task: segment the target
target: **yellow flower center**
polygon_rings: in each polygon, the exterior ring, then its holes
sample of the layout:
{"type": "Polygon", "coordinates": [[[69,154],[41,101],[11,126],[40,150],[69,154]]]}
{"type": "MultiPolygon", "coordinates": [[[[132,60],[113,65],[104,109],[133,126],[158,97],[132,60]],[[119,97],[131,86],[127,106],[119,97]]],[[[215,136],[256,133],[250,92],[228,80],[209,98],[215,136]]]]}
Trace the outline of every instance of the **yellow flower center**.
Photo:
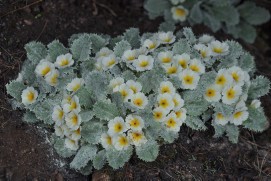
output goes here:
{"type": "Polygon", "coordinates": [[[185,84],[189,84],[189,85],[193,84],[194,78],[193,76],[187,75],[186,76],[185,75],[183,79],[185,84]]]}
{"type": "Polygon", "coordinates": [[[234,113],[233,117],[235,118],[233,119],[237,119],[241,117],[243,113],[244,112],[239,111],[239,112],[234,113]]]}
{"type": "Polygon", "coordinates": [[[181,16],[181,17],[186,15],[186,11],[185,10],[180,8],[176,8],[175,13],[177,14],[175,15],[181,16]]]}
{"type": "Polygon", "coordinates": [[[228,90],[226,94],[227,98],[229,99],[233,99],[235,96],[235,92],[232,88],[228,90]]]}
{"type": "Polygon", "coordinates": [[[140,121],[139,120],[135,118],[136,119],[134,119],[130,122],[130,126],[134,128],[136,128],[140,126],[140,121]]]}
{"type": "Polygon", "coordinates": [[[160,120],[162,118],[163,114],[162,112],[155,112],[154,111],[153,116],[155,120],[160,120]]]}
{"type": "Polygon", "coordinates": [[[164,86],[161,88],[161,92],[164,93],[170,93],[171,92],[169,87],[168,86],[164,86]]]}
{"type": "Polygon", "coordinates": [[[180,60],[179,61],[179,65],[183,67],[182,68],[186,69],[187,68],[187,64],[186,60],[182,59],[180,60]]]}
{"type": "Polygon", "coordinates": [[[35,96],[33,92],[32,93],[31,91],[27,93],[27,97],[28,101],[33,101],[35,96]]]}
{"type": "Polygon", "coordinates": [[[167,69],[167,73],[170,74],[175,74],[177,71],[177,67],[170,67],[167,69]]]}
{"type": "Polygon", "coordinates": [[[176,127],[176,123],[177,124],[175,120],[172,118],[171,118],[166,122],[166,126],[169,128],[173,128],[176,127]]]}
{"type": "Polygon", "coordinates": [[[115,64],[116,60],[115,62],[115,59],[111,59],[107,64],[108,68],[109,67],[115,64]]]}
{"type": "Polygon", "coordinates": [[[125,98],[128,94],[126,90],[121,90],[120,92],[123,98],[124,97],[125,98]]]}
{"type": "Polygon", "coordinates": [[[137,92],[137,88],[134,86],[130,86],[130,88],[135,94],[137,92]]]}
{"type": "Polygon", "coordinates": [[[121,137],[119,140],[119,142],[121,146],[125,146],[128,145],[128,141],[126,137],[121,137]]]}
{"type": "Polygon", "coordinates": [[[219,120],[223,120],[224,119],[224,115],[221,113],[217,113],[217,119],[219,120]]]}
{"type": "Polygon", "coordinates": [[[162,63],[170,63],[171,62],[171,58],[169,57],[163,57],[162,59],[162,63]]]}
{"type": "Polygon", "coordinates": [[[50,72],[51,70],[52,69],[48,66],[46,66],[43,70],[42,68],[41,75],[44,76],[50,72]]]}
{"type": "Polygon", "coordinates": [[[189,67],[192,71],[199,72],[200,70],[198,66],[196,65],[190,65],[190,67],[189,67]]]}
{"type": "Polygon", "coordinates": [[[62,59],[60,63],[61,66],[65,66],[69,64],[69,63],[68,59],[62,59]]]}
{"type": "Polygon", "coordinates": [[[77,105],[75,101],[71,101],[71,104],[70,105],[71,109],[76,109],[77,107],[77,105]]]}
{"type": "Polygon", "coordinates": [[[213,89],[207,89],[205,95],[208,97],[214,97],[216,95],[216,91],[213,89]]]}
{"type": "Polygon", "coordinates": [[[109,145],[112,145],[112,139],[109,135],[106,139],[106,143],[109,145]]]}
{"type": "Polygon", "coordinates": [[[159,102],[159,106],[164,107],[162,108],[167,108],[169,105],[169,103],[167,99],[161,99],[159,102]]]}
{"type": "Polygon", "coordinates": [[[120,123],[116,123],[114,126],[114,131],[117,133],[121,132],[123,129],[123,125],[120,123]]]}
{"type": "Polygon", "coordinates": [[[63,118],[64,112],[61,110],[59,110],[58,113],[58,118],[61,119],[63,118]]]}
{"type": "Polygon", "coordinates": [[[143,99],[141,98],[137,98],[133,100],[133,104],[134,104],[140,107],[143,105],[143,99]]]}
{"type": "Polygon", "coordinates": [[[235,72],[234,72],[231,74],[233,78],[237,83],[239,80],[239,75],[235,72]]]}
{"type": "Polygon", "coordinates": [[[216,84],[223,86],[225,85],[227,80],[224,75],[221,75],[217,77],[216,80],[216,84]]]}
{"type": "Polygon", "coordinates": [[[179,105],[179,103],[176,98],[173,98],[174,105],[177,106],[179,105]]]}
{"type": "Polygon", "coordinates": [[[72,87],[73,92],[75,92],[82,86],[78,83],[76,84],[72,87]]]}
{"type": "Polygon", "coordinates": [[[219,54],[223,52],[223,49],[219,47],[214,47],[213,49],[213,53],[214,52],[219,54]]]}
{"type": "Polygon", "coordinates": [[[136,133],[132,133],[132,139],[135,141],[140,141],[142,139],[143,135],[139,133],[135,132],[136,133]]]}
{"type": "Polygon", "coordinates": [[[150,49],[154,49],[156,46],[156,44],[155,43],[151,43],[148,48],[150,49]]]}
{"type": "Polygon", "coordinates": [[[81,133],[81,129],[79,128],[74,132],[78,135],[82,134],[81,133]]]}
{"type": "Polygon", "coordinates": [[[135,56],[128,56],[127,60],[130,61],[131,61],[135,60],[135,56]]]}
{"type": "Polygon", "coordinates": [[[141,67],[145,67],[149,65],[149,62],[145,60],[144,60],[140,62],[139,66],[141,67]]]}
{"type": "Polygon", "coordinates": [[[78,123],[78,119],[77,115],[73,115],[72,117],[72,121],[73,125],[77,125],[78,123]]]}
{"type": "Polygon", "coordinates": [[[52,85],[56,85],[57,83],[58,74],[54,74],[51,79],[50,81],[52,85]]]}
{"type": "Polygon", "coordinates": [[[206,58],[207,56],[207,52],[202,50],[201,49],[200,53],[203,58],[206,58]]]}
{"type": "Polygon", "coordinates": [[[178,119],[182,117],[182,111],[179,111],[175,112],[176,116],[178,119]]]}

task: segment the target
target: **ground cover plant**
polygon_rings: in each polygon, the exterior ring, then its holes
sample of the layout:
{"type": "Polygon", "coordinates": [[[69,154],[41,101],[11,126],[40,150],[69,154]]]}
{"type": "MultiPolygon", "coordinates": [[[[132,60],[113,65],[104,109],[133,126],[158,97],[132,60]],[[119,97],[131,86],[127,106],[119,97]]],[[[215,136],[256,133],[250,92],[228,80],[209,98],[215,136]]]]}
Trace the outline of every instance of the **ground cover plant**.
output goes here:
{"type": "Polygon", "coordinates": [[[46,127],[54,127],[55,133],[50,140],[59,154],[64,157],[73,157],[70,167],[80,171],[84,174],[89,174],[92,167],[99,169],[107,162],[115,169],[123,166],[129,159],[135,150],[136,156],[145,161],[154,161],[158,155],[160,145],[173,142],[177,138],[181,126],[185,125],[195,130],[207,130],[206,124],[211,124],[215,130],[215,138],[225,135],[234,143],[238,142],[239,128],[246,128],[253,131],[260,132],[266,128],[267,120],[264,114],[259,98],[269,92],[270,82],[266,77],[254,75],[256,69],[253,57],[247,52],[236,41],[226,41],[220,42],[209,35],[195,36],[190,28],[185,28],[175,35],[171,32],[146,33],[140,36],[138,29],[131,28],[127,30],[123,35],[113,38],[107,35],[87,34],[77,34],[72,36],[69,41],[70,48],[65,47],[60,42],[56,40],[45,46],[39,42],[31,42],[26,45],[27,58],[17,79],[10,82],[7,86],[7,91],[13,98],[11,102],[13,107],[26,110],[24,117],[25,122],[34,123],[39,122],[46,127]]]}
{"type": "Polygon", "coordinates": [[[255,26],[257,26],[267,22],[270,20],[270,14],[268,10],[263,7],[258,6],[252,1],[248,0],[244,1],[236,0],[199,0],[201,1],[195,0],[190,1],[182,0],[146,0],[144,7],[147,10],[149,18],[153,19],[163,15],[165,22],[160,25],[160,28],[163,29],[173,30],[176,24],[182,24],[187,23],[192,26],[196,24],[203,24],[209,27],[213,32],[217,32],[218,30],[222,30],[226,33],[231,34],[235,38],[240,38],[244,40],[249,43],[254,43],[257,33],[255,26]]]}

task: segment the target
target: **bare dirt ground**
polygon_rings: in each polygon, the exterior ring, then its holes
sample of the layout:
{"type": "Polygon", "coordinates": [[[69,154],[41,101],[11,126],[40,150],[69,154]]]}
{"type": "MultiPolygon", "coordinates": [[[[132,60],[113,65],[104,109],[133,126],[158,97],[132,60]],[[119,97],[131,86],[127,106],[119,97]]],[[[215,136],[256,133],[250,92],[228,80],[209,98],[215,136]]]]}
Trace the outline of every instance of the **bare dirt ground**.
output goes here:
{"type": "MultiPolygon", "coordinates": [[[[56,1],[50,0],[0,0],[0,132],[0,180],[89,180],[92,176],[83,176],[62,165],[67,161],[58,157],[48,143],[47,133],[36,125],[28,125],[21,121],[22,112],[12,110],[7,100],[5,84],[16,77],[26,56],[23,47],[27,42],[36,40],[46,44],[57,38],[66,45],[69,37],[74,33],[91,32],[108,34],[114,36],[123,33],[127,27],[139,27],[141,32],[156,31],[161,19],[149,21],[143,7],[143,0],[91,0],[87,1],[81,0],[60,0],[56,1]]],[[[113,180],[192,180],[196,179],[211,180],[271,180],[271,128],[267,129],[264,133],[254,133],[243,130],[238,144],[232,144],[225,138],[216,139],[212,138],[213,130],[206,132],[196,132],[185,127],[181,129],[179,139],[173,144],[162,146],[158,159],[151,163],[145,163],[134,156],[123,168],[115,171],[108,167],[94,173],[94,178],[102,178],[106,175],[113,180]]],[[[270,33],[271,23],[258,28],[259,37],[252,46],[241,42],[255,57],[259,73],[271,78],[271,37],[270,33]]],[[[271,118],[271,98],[269,94],[262,99],[265,111],[269,119],[271,118]]],[[[210,32],[206,27],[198,26],[192,28],[197,34],[210,32]]],[[[259,4],[271,9],[271,2],[260,0],[259,4]]],[[[217,38],[224,39],[231,38],[221,32],[215,34],[217,38]]]]}

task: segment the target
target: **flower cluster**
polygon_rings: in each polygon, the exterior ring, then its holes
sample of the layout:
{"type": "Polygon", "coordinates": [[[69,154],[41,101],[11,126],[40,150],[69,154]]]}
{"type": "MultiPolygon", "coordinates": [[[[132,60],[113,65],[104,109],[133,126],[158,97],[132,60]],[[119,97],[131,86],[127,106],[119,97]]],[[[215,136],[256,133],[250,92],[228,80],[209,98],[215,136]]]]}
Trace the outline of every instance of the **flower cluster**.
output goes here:
{"type": "MultiPolygon", "coordinates": [[[[238,142],[239,128],[245,128],[257,132],[266,130],[267,121],[259,98],[269,93],[270,83],[267,78],[255,75],[255,64],[252,56],[237,43],[233,41],[218,41],[213,36],[207,35],[196,37],[191,30],[187,28],[175,35],[171,32],[145,33],[141,37],[137,29],[132,28],[126,31],[123,35],[116,38],[94,34],[82,34],[71,36],[69,49],[65,48],[59,41],[54,41],[46,47],[42,44],[37,42],[32,42],[26,45],[27,59],[17,79],[6,85],[8,94],[12,97],[11,101],[14,108],[18,108],[26,110],[23,120],[30,123],[42,122],[46,126],[54,129],[51,141],[58,154],[64,157],[73,157],[70,167],[86,174],[90,174],[92,166],[100,170],[106,162],[115,169],[122,167],[129,159],[134,151],[141,160],[148,161],[154,161],[158,155],[160,145],[173,142],[184,125],[194,130],[207,130],[206,122],[210,122],[215,131],[215,137],[226,135],[234,143],[238,142]]],[[[176,16],[186,12],[176,12],[176,16]]],[[[175,0],[177,4],[182,1],[175,0]]]]}
{"type": "Polygon", "coordinates": [[[145,4],[144,7],[148,13],[150,20],[160,16],[164,16],[165,22],[160,25],[160,30],[169,30],[173,31],[175,24],[183,24],[187,22],[192,26],[196,24],[203,24],[209,27],[214,33],[221,29],[225,32],[232,35],[236,38],[240,38],[252,44],[255,40],[257,35],[255,25],[260,25],[265,23],[270,20],[270,14],[268,10],[262,7],[257,6],[256,3],[249,1],[240,2],[236,3],[235,1],[227,0],[222,1],[224,2],[210,1],[200,1],[178,0],[145,0],[145,4]],[[256,16],[253,16],[250,12],[255,12],[256,16]]]}

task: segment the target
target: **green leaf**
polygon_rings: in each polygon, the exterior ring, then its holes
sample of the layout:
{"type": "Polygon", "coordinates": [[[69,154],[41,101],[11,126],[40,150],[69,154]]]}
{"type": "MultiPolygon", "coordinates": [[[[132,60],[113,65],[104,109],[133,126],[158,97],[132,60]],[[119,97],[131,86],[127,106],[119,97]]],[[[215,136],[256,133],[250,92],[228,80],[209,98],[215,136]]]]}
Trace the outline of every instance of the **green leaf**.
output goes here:
{"type": "Polygon", "coordinates": [[[174,43],[173,48],[172,50],[174,54],[177,54],[190,53],[191,49],[190,47],[190,43],[188,42],[187,41],[187,40],[183,38],[178,41],[179,42],[174,43]]]}
{"type": "Polygon", "coordinates": [[[217,113],[221,113],[225,116],[230,116],[232,115],[235,108],[233,106],[227,105],[223,103],[219,102],[213,104],[214,108],[214,111],[217,113]]]}
{"type": "Polygon", "coordinates": [[[250,1],[246,1],[239,6],[238,5],[238,9],[242,18],[244,18],[247,22],[248,23],[252,25],[260,25],[269,21],[270,19],[270,14],[268,10],[264,8],[256,6],[257,5],[253,2],[250,1]]]}
{"type": "Polygon", "coordinates": [[[92,107],[94,103],[92,99],[93,97],[88,91],[85,87],[81,87],[76,93],[77,97],[78,95],[80,105],[85,107],[86,108],[90,108],[92,107]]]}
{"type": "Polygon", "coordinates": [[[229,54],[227,55],[228,59],[232,60],[230,61],[235,61],[241,57],[243,56],[244,52],[243,48],[242,47],[238,42],[231,40],[229,41],[228,39],[226,42],[229,46],[229,54]]]}
{"type": "Polygon", "coordinates": [[[251,80],[251,86],[249,87],[248,96],[251,100],[254,99],[256,99],[269,93],[270,87],[270,82],[268,78],[261,76],[257,76],[255,79],[251,80]]]}
{"type": "Polygon", "coordinates": [[[205,112],[208,108],[209,104],[210,105],[206,100],[202,98],[203,99],[199,99],[189,102],[187,102],[184,98],[185,102],[185,106],[184,106],[187,110],[187,114],[188,114],[192,116],[198,116],[205,112]]]}
{"type": "Polygon", "coordinates": [[[153,69],[154,70],[147,71],[143,73],[142,74],[138,79],[137,81],[141,83],[142,85],[142,92],[147,93],[148,93],[152,90],[157,90],[158,86],[159,86],[161,81],[163,81],[163,76],[161,75],[161,71],[160,73],[157,71],[153,69]],[[149,81],[150,80],[152,81],[149,81]],[[146,83],[147,82],[149,83],[146,83]]]}
{"type": "Polygon", "coordinates": [[[30,42],[25,45],[25,48],[27,53],[27,57],[31,62],[32,64],[37,65],[41,60],[46,58],[47,54],[47,50],[45,46],[45,45],[41,44],[43,43],[37,42],[30,42]]]}
{"type": "Polygon", "coordinates": [[[134,48],[139,48],[140,46],[140,38],[139,29],[137,28],[131,28],[127,30],[126,31],[123,36],[123,39],[129,42],[130,45],[134,48]]]}
{"type": "Polygon", "coordinates": [[[30,63],[32,62],[28,59],[24,61],[22,67],[21,72],[23,79],[28,85],[32,85],[36,80],[36,76],[33,76],[33,75],[35,71],[36,66],[34,64],[30,63]]]}
{"type": "Polygon", "coordinates": [[[100,122],[97,120],[93,119],[83,124],[81,132],[82,138],[87,142],[91,144],[97,144],[101,141],[100,140],[102,133],[106,132],[106,129],[104,125],[100,122]]]}
{"type": "Polygon", "coordinates": [[[113,119],[118,116],[120,115],[116,105],[114,103],[103,101],[99,101],[95,103],[93,107],[93,111],[96,117],[102,120],[109,120],[113,119]]]}
{"type": "Polygon", "coordinates": [[[129,70],[127,70],[123,72],[121,76],[125,81],[132,80],[136,80],[137,78],[133,72],[129,70]]]}
{"type": "Polygon", "coordinates": [[[186,27],[184,28],[183,29],[183,33],[187,41],[191,43],[195,43],[197,40],[191,28],[186,27]]]}
{"type": "Polygon", "coordinates": [[[73,42],[71,46],[71,51],[74,59],[75,58],[77,60],[82,62],[88,60],[91,53],[92,44],[90,35],[86,34],[82,34],[84,35],[80,35],[77,39],[76,38],[73,42]]]}
{"type": "Polygon", "coordinates": [[[133,148],[134,147],[130,146],[125,150],[121,150],[121,151],[114,149],[108,149],[106,152],[106,156],[109,164],[113,169],[117,169],[123,167],[126,162],[129,161],[130,158],[133,152],[133,148]]]}
{"type": "Polygon", "coordinates": [[[114,48],[114,54],[118,57],[122,57],[123,53],[127,50],[131,49],[131,46],[129,42],[125,40],[123,40],[117,43],[116,44],[114,48]]]}
{"type": "Polygon", "coordinates": [[[91,120],[94,116],[94,115],[93,111],[85,110],[86,111],[82,111],[78,114],[81,116],[82,122],[87,122],[91,120]]]}
{"type": "Polygon", "coordinates": [[[99,170],[105,165],[106,161],[106,150],[102,150],[100,151],[94,156],[93,161],[93,165],[95,169],[99,170]]]}
{"type": "Polygon", "coordinates": [[[177,139],[179,135],[178,132],[169,131],[164,128],[163,131],[160,131],[160,137],[164,139],[163,140],[167,143],[172,143],[177,139]]]}
{"type": "Polygon", "coordinates": [[[240,68],[245,71],[250,72],[254,72],[256,68],[255,65],[254,57],[250,54],[247,52],[245,52],[240,58],[238,62],[240,68]]]}
{"type": "Polygon", "coordinates": [[[46,124],[52,125],[55,122],[53,121],[51,115],[52,117],[53,107],[55,106],[54,102],[53,102],[48,99],[35,105],[34,109],[33,107],[33,112],[34,112],[37,118],[41,120],[46,124]]]}
{"type": "Polygon", "coordinates": [[[90,145],[84,145],[86,146],[82,146],[78,151],[73,160],[70,164],[70,167],[76,170],[79,170],[84,167],[87,166],[88,162],[93,159],[96,154],[97,150],[96,146],[90,145]]]}
{"type": "Polygon", "coordinates": [[[227,127],[220,125],[218,125],[213,122],[212,123],[213,128],[214,126],[215,133],[213,137],[215,138],[219,138],[219,137],[223,136],[224,132],[225,134],[226,128],[227,127]]]}
{"type": "Polygon", "coordinates": [[[85,167],[80,168],[79,172],[84,175],[87,176],[89,176],[92,172],[92,164],[90,160],[85,167]]]}
{"type": "Polygon", "coordinates": [[[221,27],[221,22],[214,16],[213,15],[206,12],[203,13],[204,19],[203,17],[204,22],[203,20],[204,25],[205,25],[212,29],[213,32],[217,32],[221,27]]]}
{"type": "Polygon", "coordinates": [[[164,12],[164,10],[169,9],[170,7],[170,2],[167,0],[147,0],[144,5],[144,7],[148,12],[149,14],[153,14],[153,19],[158,16],[162,16],[164,12]]]}
{"type": "Polygon", "coordinates": [[[6,84],[7,94],[11,95],[14,98],[19,102],[21,102],[21,99],[22,91],[28,87],[22,83],[24,82],[19,82],[14,80],[12,81],[8,84],[6,84]]]}
{"type": "Polygon", "coordinates": [[[176,28],[175,23],[170,21],[171,22],[168,21],[164,21],[166,22],[162,22],[159,26],[159,31],[166,32],[170,31],[174,32],[176,28]]]}
{"type": "Polygon", "coordinates": [[[249,118],[243,124],[244,127],[250,130],[257,132],[261,132],[268,128],[268,121],[266,117],[262,108],[254,109],[256,108],[250,107],[248,109],[249,114],[249,118]]]}
{"type": "Polygon", "coordinates": [[[111,99],[113,104],[114,103],[117,107],[118,111],[123,115],[121,116],[126,116],[126,112],[127,108],[125,106],[123,101],[124,101],[120,93],[118,92],[111,94],[111,99]]]}
{"type": "Polygon", "coordinates": [[[193,116],[187,116],[186,121],[185,119],[185,124],[189,127],[194,130],[205,130],[208,128],[205,126],[203,121],[197,117],[193,116]]]}
{"type": "Polygon", "coordinates": [[[68,53],[70,51],[66,48],[65,48],[63,44],[58,41],[60,40],[55,40],[49,44],[48,44],[47,48],[48,46],[48,52],[50,57],[53,62],[55,62],[57,57],[60,55],[68,53]]]}
{"type": "Polygon", "coordinates": [[[70,157],[76,153],[76,151],[72,150],[69,149],[65,147],[65,143],[64,139],[59,138],[57,137],[54,144],[54,147],[57,153],[62,157],[66,158],[70,157]]]}
{"type": "Polygon", "coordinates": [[[159,146],[156,141],[152,140],[148,140],[145,144],[143,144],[140,146],[136,147],[136,153],[139,159],[143,160],[144,161],[149,162],[153,161],[157,158],[159,151],[159,146]]]}
{"type": "Polygon", "coordinates": [[[249,24],[245,22],[243,22],[238,25],[240,27],[240,31],[238,33],[238,37],[242,38],[244,40],[249,43],[253,43],[255,40],[257,36],[257,33],[255,27],[254,27],[249,24]]]}
{"type": "Polygon", "coordinates": [[[98,52],[101,48],[105,47],[108,43],[108,41],[101,36],[96,34],[90,34],[89,36],[92,43],[91,45],[92,47],[93,53],[94,53],[98,52]]]}
{"type": "Polygon", "coordinates": [[[236,126],[232,124],[228,124],[224,127],[226,127],[226,135],[232,143],[236,143],[238,142],[239,132],[239,128],[236,126]]]}
{"type": "Polygon", "coordinates": [[[194,4],[194,6],[192,8],[190,12],[190,16],[189,16],[194,22],[198,24],[202,23],[203,19],[203,14],[200,6],[202,2],[200,0],[198,3],[194,4]]]}
{"type": "Polygon", "coordinates": [[[85,81],[85,87],[90,94],[97,99],[105,99],[108,91],[108,86],[109,82],[107,77],[105,73],[96,71],[92,71],[86,76],[85,81]]]}
{"type": "Polygon", "coordinates": [[[28,111],[24,114],[23,119],[23,121],[29,123],[36,123],[40,121],[41,120],[38,120],[34,113],[29,111],[28,111]]]}
{"type": "Polygon", "coordinates": [[[239,23],[240,19],[240,18],[239,14],[237,10],[234,6],[230,5],[227,6],[213,7],[212,10],[214,17],[215,17],[219,20],[226,23],[228,25],[237,25],[239,23]]]}

